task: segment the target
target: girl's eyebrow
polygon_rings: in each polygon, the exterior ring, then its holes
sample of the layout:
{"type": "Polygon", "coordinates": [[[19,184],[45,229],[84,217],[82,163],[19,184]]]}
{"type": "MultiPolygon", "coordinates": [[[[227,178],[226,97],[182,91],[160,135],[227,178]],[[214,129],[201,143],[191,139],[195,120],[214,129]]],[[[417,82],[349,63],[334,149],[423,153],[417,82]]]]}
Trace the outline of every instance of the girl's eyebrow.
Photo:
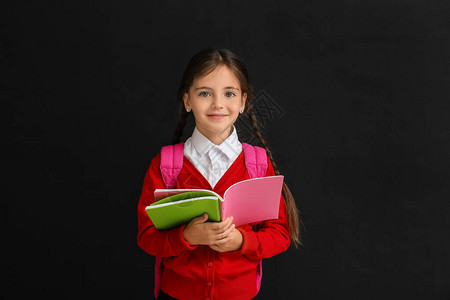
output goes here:
{"type": "MultiPolygon", "coordinates": [[[[206,87],[203,86],[203,87],[194,88],[196,89],[193,91],[201,90],[199,89],[213,90],[212,88],[206,87]]],[[[239,88],[234,87],[232,86],[228,86],[230,87],[226,87],[222,88],[225,90],[226,89],[233,89],[239,91],[239,88]]]]}
{"type": "Polygon", "coordinates": [[[223,88],[226,89],[233,89],[239,91],[239,88],[233,87],[234,86],[231,86],[223,88]]]}
{"type": "Polygon", "coordinates": [[[199,88],[195,88],[194,92],[195,91],[202,89],[212,90],[212,88],[206,87],[197,87],[199,88]]]}

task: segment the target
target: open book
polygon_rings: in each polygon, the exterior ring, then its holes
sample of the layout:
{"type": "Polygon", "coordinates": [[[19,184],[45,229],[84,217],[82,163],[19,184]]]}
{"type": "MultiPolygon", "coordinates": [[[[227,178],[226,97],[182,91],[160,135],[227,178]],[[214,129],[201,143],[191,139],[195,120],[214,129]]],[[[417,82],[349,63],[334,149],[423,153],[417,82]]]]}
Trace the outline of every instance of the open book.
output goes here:
{"type": "Polygon", "coordinates": [[[220,221],[225,219],[230,216],[233,216],[233,223],[237,226],[249,223],[258,222],[278,218],[280,199],[284,176],[278,175],[273,176],[249,179],[234,184],[225,191],[223,198],[213,191],[198,189],[156,189],[154,192],[156,202],[146,207],[146,211],[156,228],[161,229],[170,229],[189,222],[194,218],[207,213],[209,217],[209,221],[220,221]]]}

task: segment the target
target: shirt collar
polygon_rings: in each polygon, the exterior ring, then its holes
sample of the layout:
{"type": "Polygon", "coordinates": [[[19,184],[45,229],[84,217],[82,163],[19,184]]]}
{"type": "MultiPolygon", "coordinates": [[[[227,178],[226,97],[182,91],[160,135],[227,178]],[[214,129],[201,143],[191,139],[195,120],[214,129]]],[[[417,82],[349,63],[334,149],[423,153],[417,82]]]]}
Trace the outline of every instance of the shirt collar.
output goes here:
{"type": "Polygon", "coordinates": [[[223,142],[219,145],[216,145],[207,138],[195,127],[194,131],[192,135],[192,144],[196,150],[200,155],[202,157],[214,147],[220,149],[227,157],[231,159],[237,157],[242,150],[242,146],[238,139],[238,135],[237,134],[236,129],[233,124],[232,128],[232,132],[228,138],[223,142]]]}

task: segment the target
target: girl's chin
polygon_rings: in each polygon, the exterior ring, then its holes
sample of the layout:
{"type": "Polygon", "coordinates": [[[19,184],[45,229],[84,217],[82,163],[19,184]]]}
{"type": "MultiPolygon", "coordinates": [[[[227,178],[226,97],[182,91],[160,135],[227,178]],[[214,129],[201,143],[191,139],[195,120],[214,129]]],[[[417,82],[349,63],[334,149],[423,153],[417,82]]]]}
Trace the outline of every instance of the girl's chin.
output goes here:
{"type": "Polygon", "coordinates": [[[228,126],[214,126],[212,123],[212,126],[201,126],[196,125],[198,130],[204,135],[207,136],[211,136],[209,135],[216,136],[230,135],[232,129],[232,125],[228,126]]]}

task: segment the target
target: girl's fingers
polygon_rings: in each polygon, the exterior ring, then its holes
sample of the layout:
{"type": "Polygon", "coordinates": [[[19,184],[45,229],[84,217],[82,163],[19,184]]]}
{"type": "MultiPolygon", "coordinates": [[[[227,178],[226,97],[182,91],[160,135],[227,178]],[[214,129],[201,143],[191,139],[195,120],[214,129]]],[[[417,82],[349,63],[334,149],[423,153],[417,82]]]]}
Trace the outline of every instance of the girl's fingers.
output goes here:
{"type": "Polygon", "coordinates": [[[222,233],[217,235],[215,240],[214,241],[215,244],[220,245],[225,243],[228,242],[233,239],[232,233],[235,229],[235,225],[233,223],[226,231],[222,233]]]}
{"type": "Polygon", "coordinates": [[[213,228],[218,232],[226,230],[232,225],[233,217],[229,217],[223,221],[219,223],[215,223],[213,228]]]}
{"type": "Polygon", "coordinates": [[[232,225],[232,217],[230,217],[220,222],[206,222],[205,225],[207,225],[209,230],[217,234],[226,230],[232,225]]]}
{"type": "Polygon", "coordinates": [[[197,224],[203,227],[204,225],[205,233],[207,235],[206,240],[208,241],[207,245],[217,244],[221,244],[225,243],[231,239],[230,235],[235,226],[232,222],[234,218],[230,217],[219,223],[206,222],[203,224],[197,224]]]}
{"type": "Polygon", "coordinates": [[[206,213],[204,214],[203,215],[193,219],[191,222],[194,224],[198,224],[205,223],[208,219],[208,214],[206,213]]]}
{"type": "Polygon", "coordinates": [[[219,239],[215,241],[214,242],[213,244],[217,245],[221,245],[226,243],[232,240],[233,238],[231,234],[225,237],[226,238],[219,239]]]}
{"type": "Polygon", "coordinates": [[[217,234],[217,239],[220,240],[227,238],[231,233],[232,231],[235,227],[235,226],[233,223],[227,230],[219,234],[217,234]]]}
{"type": "Polygon", "coordinates": [[[231,226],[223,233],[227,236],[231,234],[231,233],[235,228],[235,224],[231,224],[231,226]]]}

